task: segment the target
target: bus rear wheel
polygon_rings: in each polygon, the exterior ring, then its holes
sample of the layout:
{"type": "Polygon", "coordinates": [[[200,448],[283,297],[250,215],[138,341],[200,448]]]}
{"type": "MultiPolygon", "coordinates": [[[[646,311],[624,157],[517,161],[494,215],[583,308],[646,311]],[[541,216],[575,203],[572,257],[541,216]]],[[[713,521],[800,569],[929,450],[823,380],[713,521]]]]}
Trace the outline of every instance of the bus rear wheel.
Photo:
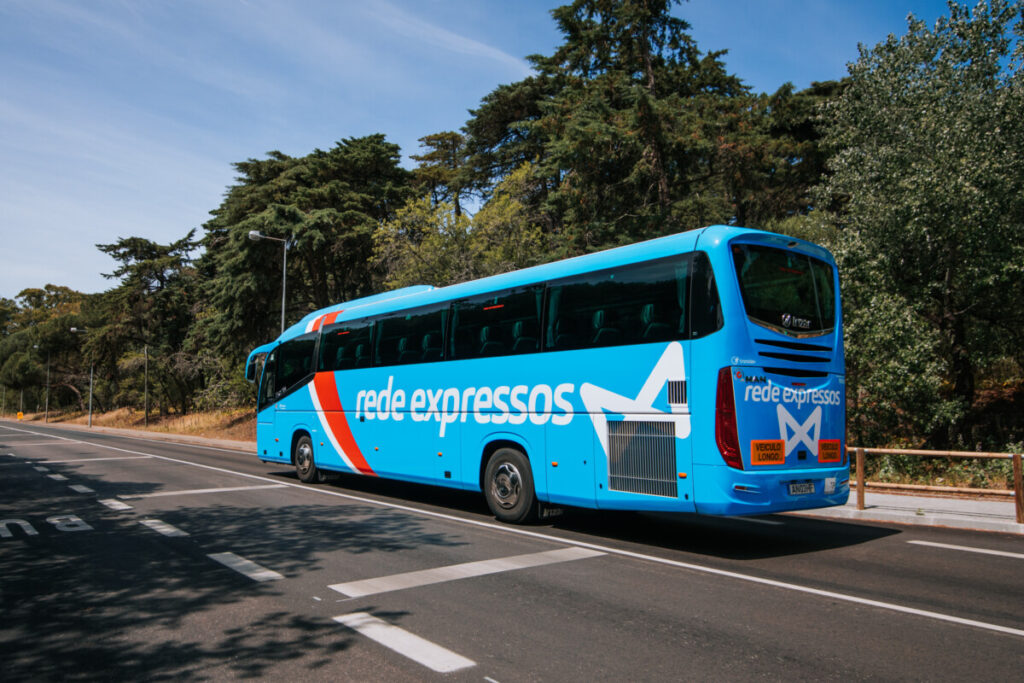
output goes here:
{"type": "Polygon", "coordinates": [[[324,475],[316,466],[314,457],[312,441],[308,436],[304,435],[297,438],[293,452],[293,459],[299,480],[305,483],[318,483],[324,481],[324,475]]]}
{"type": "Polygon", "coordinates": [[[535,494],[532,472],[527,457],[521,452],[512,448],[501,448],[495,452],[488,462],[484,476],[484,492],[489,508],[498,520],[510,523],[524,523],[536,519],[538,506],[535,494]]]}

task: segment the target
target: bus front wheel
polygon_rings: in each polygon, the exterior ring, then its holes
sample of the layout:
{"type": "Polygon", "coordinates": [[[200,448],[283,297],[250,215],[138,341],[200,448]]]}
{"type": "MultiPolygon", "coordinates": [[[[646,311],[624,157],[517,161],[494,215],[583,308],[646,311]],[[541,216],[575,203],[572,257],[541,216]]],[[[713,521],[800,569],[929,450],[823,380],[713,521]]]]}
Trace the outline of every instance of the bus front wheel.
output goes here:
{"type": "Polygon", "coordinates": [[[299,480],[305,483],[318,483],[324,480],[323,473],[316,467],[313,451],[313,446],[310,437],[303,435],[296,441],[293,453],[293,458],[297,474],[299,480]]]}
{"type": "Polygon", "coordinates": [[[510,523],[524,523],[530,521],[536,517],[538,507],[534,487],[532,473],[528,460],[522,452],[512,448],[501,448],[495,452],[488,462],[484,477],[484,494],[490,509],[498,520],[510,523]]]}

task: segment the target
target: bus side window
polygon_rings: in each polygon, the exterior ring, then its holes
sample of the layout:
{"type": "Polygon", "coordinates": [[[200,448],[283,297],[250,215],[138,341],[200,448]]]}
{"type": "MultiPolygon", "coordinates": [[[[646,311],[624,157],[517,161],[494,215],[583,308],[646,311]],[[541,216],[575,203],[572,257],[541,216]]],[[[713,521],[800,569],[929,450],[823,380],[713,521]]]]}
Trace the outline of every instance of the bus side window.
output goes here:
{"type": "Polygon", "coordinates": [[[268,355],[264,364],[258,399],[258,409],[262,410],[267,405],[272,402],[275,391],[276,368],[277,350],[276,349],[268,355]]]}
{"type": "Polygon", "coordinates": [[[548,289],[547,324],[545,350],[561,350],[602,347],[667,341],[686,338],[686,288],[689,254],[666,259],[575,276],[553,284],[548,289]]]}
{"type": "Polygon", "coordinates": [[[689,280],[690,300],[689,304],[690,316],[690,338],[696,338],[706,336],[720,329],[724,323],[718,294],[714,276],[709,259],[703,252],[696,252],[693,256],[692,266],[689,280]]]}
{"type": "Polygon", "coordinates": [[[463,359],[512,355],[535,352],[540,348],[537,334],[540,324],[543,301],[543,286],[533,286],[524,288],[502,291],[455,302],[452,307],[452,332],[449,347],[450,359],[463,359]]]}
{"type": "Polygon", "coordinates": [[[424,362],[427,348],[439,348],[448,312],[448,304],[435,304],[425,307],[404,311],[377,319],[374,325],[374,366],[399,365],[424,362]],[[424,347],[424,343],[433,344],[435,337],[437,346],[424,347]],[[432,341],[424,342],[427,337],[432,341]]]}

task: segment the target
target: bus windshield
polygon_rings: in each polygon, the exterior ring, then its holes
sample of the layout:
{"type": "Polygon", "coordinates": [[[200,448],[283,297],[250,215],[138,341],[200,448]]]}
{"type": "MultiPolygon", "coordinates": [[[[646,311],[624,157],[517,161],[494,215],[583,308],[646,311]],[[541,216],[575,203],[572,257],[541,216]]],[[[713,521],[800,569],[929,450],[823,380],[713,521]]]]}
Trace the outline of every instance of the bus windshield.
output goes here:
{"type": "Polygon", "coordinates": [[[755,322],[788,334],[821,334],[832,330],[835,325],[835,303],[833,269],[829,264],[799,252],[753,244],[733,244],[732,249],[734,263],[744,305],[748,316],[755,322]]]}

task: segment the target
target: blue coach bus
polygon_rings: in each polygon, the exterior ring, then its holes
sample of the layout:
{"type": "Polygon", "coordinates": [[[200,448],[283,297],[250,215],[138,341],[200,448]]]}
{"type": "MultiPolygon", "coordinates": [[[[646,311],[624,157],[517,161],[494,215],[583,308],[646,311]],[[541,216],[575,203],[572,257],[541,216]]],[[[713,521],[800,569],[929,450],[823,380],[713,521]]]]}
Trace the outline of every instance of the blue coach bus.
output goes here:
{"type": "Polygon", "coordinates": [[[522,523],[561,505],[624,510],[651,510],[718,515],[746,515],[844,504],[849,496],[849,469],[845,449],[845,393],[843,339],[837,269],[829,251],[808,242],[756,230],[714,226],[442,288],[412,287],[340,304],[309,314],[273,342],[253,350],[246,364],[247,378],[258,380],[257,447],[261,461],[293,464],[302,482],[323,481],[331,472],[345,472],[481,491],[497,519],[522,523]]]}

